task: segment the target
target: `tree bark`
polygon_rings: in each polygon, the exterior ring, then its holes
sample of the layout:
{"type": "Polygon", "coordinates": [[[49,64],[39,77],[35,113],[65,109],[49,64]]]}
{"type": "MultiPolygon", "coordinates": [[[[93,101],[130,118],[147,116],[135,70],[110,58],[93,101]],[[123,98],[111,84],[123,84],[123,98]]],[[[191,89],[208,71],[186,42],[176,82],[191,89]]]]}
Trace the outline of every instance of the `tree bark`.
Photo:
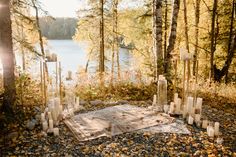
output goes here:
{"type": "Polygon", "coordinates": [[[164,35],[164,54],[163,57],[164,55],[163,59],[166,60],[167,52],[167,36],[168,22],[168,5],[167,0],[165,0],[165,15],[164,16],[165,22],[164,27],[165,25],[164,30],[165,30],[164,35]]]}
{"type": "Polygon", "coordinates": [[[217,9],[217,6],[218,0],[214,0],[213,6],[212,17],[211,32],[211,49],[210,64],[210,79],[214,77],[214,53],[216,48],[215,37],[215,21],[217,9]]]}
{"type": "Polygon", "coordinates": [[[156,78],[159,75],[163,73],[163,59],[162,42],[162,0],[153,0],[153,40],[153,49],[154,53],[156,56],[156,78]]]}
{"type": "Polygon", "coordinates": [[[166,72],[169,76],[170,75],[171,65],[171,53],[174,49],[176,39],[177,29],[177,21],[179,12],[180,4],[180,0],[174,0],[174,2],[172,12],[172,13],[171,30],[168,41],[169,41],[169,43],[167,49],[167,55],[165,63],[166,63],[165,66],[165,74],[166,72]]]}
{"type": "Polygon", "coordinates": [[[3,69],[3,76],[4,90],[4,94],[2,110],[7,113],[13,116],[13,112],[12,108],[15,103],[16,99],[15,74],[14,76],[14,72],[15,68],[14,59],[13,47],[12,38],[12,30],[11,26],[10,9],[10,0],[1,0],[0,6],[1,5],[2,6],[0,9],[0,48],[1,58],[3,69]]]}
{"type": "Polygon", "coordinates": [[[112,5],[113,9],[113,35],[112,52],[112,60],[111,77],[111,85],[113,85],[114,76],[115,64],[115,55],[116,53],[117,61],[117,66],[118,78],[120,78],[120,71],[119,62],[118,41],[118,37],[117,33],[118,29],[118,9],[117,11],[118,5],[118,0],[113,0],[113,7],[112,5]]]}
{"type": "Polygon", "coordinates": [[[100,50],[99,65],[99,70],[100,74],[104,73],[105,71],[105,62],[104,47],[104,0],[100,0],[100,50]]]}
{"type": "MultiPolygon", "coordinates": [[[[228,55],[230,55],[231,48],[232,38],[233,33],[234,19],[235,7],[236,3],[235,5],[235,0],[233,0],[232,4],[233,2],[231,16],[230,30],[229,35],[228,50],[228,55]]],[[[225,75],[225,83],[229,82],[228,81],[228,69],[225,75]]]]}
{"type": "Polygon", "coordinates": [[[193,61],[193,73],[194,77],[196,74],[196,70],[199,70],[196,67],[198,55],[198,50],[199,38],[198,40],[199,36],[199,30],[198,25],[199,27],[200,13],[200,0],[196,0],[195,13],[195,43],[193,61]]]}
{"type": "MultiPolygon", "coordinates": [[[[220,82],[220,81],[224,76],[226,77],[234,56],[236,52],[236,33],[233,34],[234,17],[235,7],[236,3],[235,5],[235,0],[233,1],[232,10],[231,19],[229,39],[227,55],[227,58],[222,69],[221,70],[217,69],[216,65],[213,66],[214,70],[214,80],[220,82]]],[[[227,78],[226,79],[226,84],[227,82],[227,78]]]]}

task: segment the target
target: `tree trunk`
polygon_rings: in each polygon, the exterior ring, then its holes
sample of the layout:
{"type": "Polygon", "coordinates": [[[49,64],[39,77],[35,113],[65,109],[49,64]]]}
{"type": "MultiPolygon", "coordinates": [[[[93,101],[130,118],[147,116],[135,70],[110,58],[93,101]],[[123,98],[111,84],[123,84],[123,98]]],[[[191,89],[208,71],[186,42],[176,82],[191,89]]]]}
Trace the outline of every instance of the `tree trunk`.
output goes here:
{"type": "Polygon", "coordinates": [[[164,56],[163,54],[164,58],[163,56],[164,62],[166,60],[167,52],[167,36],[168,22],[168,5],[167,0],[165,0],[165,17],[164,15],[165,22],[164,27],[165,25],[164,30],[165,30],[164,35],[164,56]]]}
{"type": "MultiPolygon", "coordinates": [[[[233,1],[232,10],[231,19],[230,30],[229,41],[228,45],[228,49],[227,58],[222,69],[221,70],[217,69],[216,65],[214,65],[214,80],[219,82],[223,77],[224,76],[226,76],[228,72],[230,66],[232,62],[234,56],[236,52],[236,33],[233,34],[234,17],[235,7],[235,0],[233,1]]],[[[227,77],[226,80],[227,82],[227,77]]]]}
{"type": "Polygon", "coordinates": [[[170,75],[171,65],[171,53],[174,49],[176,39],[177,29],[177,21],[179,12],[180,4],[180,0],[174,0],[174,2],[172,12],[172,13],[171,30],[168,41],[169,41],[169,43],[167,49],[167,55],[165,63],[166,63],[165,66],[165,73],[169,75],[168,76],[170,75]]]}
{"type": "Polygon", "coordinates": [[[2,0],[1,3],[2,7],[0,9],[0,48],[1,58],[3,69],[3,76],[4,90],[4,94],[2,110],[8,114],[9,114],[13,115],[13,111],[12,108],[15,103],[16,99],[15,74],[14,76],[14,72],[15,68],[14,61],[13,45],[12,40],[12,30],[11,26],[10,9],[10,0],[2,0]]]}
{"type": "Polygon", "coordinates": [[[216,48],[215,37],[215,21],[217,9],[217,6],[218,0],[214,0],[213,6],[212,17],[211,32],[211,49],[210,64],[210,80],[213,76],[214,78],[214,53],[216,48]]]}
{"type": "Polygon", "coordinates": [[[38,8],[35,3],[35,0],[32,0],[33,8],[34,6],[35,11],[36,25],[39,37],[40,45],[41,53],[43,57],[44,60],[45,58],[45,54],[43,41],[42,37],[42,33],[40,27],[39,21],[38,8]]]}
{"type": "Polygon", "coordinates": [[[195,13],[195,43],[193,61],[193,73],[194,77],[196,74],[196,70],[199,70],[197,69],[196,68],[197,61],[198,55],[198,50],[199,38],[198,40],[199,36],[199,30],[198,26],[199,27],[200,11],[200,0],[196,0],[195,13]]]}
{"type": "MultiPolygon", "coordinates": [[[[234,20],[235,6],[235,0],[233,0],[232,4],[233,2],[232,9],[231,18],[230,31],[229,35],[228,50],[228,55],[230,55],[231,48],[232,38],[233,32],[234,20]]],[[[228,69],[225,75],[225,83],[229,82],[228,81],[228,69]]]]}
{"type": "Polygon", "coordinates": [[[190,53],[189,46],[188,30],[188,26],[187,11],[187,5],[186,0],[182,1],[184,2],[184,22],[185,26],[184,24],[185,33],[185,37],[186,39],[185,40],[186,44],[186,48],[188,52],[189,53],[190,53]]]}
{"type": "Polygon", "coordinates": [[[153,34],[154,41],[153,49],[155,55],[156,53],[156,77],[161,74],[163,73],[163,60],[162,43],[162,0],[154,0],[153,3],[153,34]]]}
{"type": "Polygon", "coordinates": [[[231,64],[236,51],[236,34],[234,34],[233,40],[230,42],[232,42],[231,45],[230,52],[227,56],[227,58],[222,69],[221,70],[217,69],[216,65],[214,65],[214,80],[220,82],[220,81],[225,75],[228,71],[231,64]]]}
{"type": "Polygon", "coordinates": [[[104,73],[105,71],[105,63],[104,48],[104,0],[100,0],[100,50],[99,65],[99,70],[100,74],[104,73]]]}
{"type": "MultiPolygon", "coordinates": [[[[186,45],[185,43],[187,51],[189,54],[190,52],[189,45],[188,30],[188,26],[187,11],[187,5],[186,0],[182,1],[184,2],[184,22],[185,30],[184,28],[185,32],[185,39],[186,45]]],[[[191,72],[190,65],[191,67],[190,63],[190,60],[187,60],[187,82],[186,91],[186,95],[187,97],[189,93],[189,89],[190,79],[191,72]]]]}
{"type": "MultiPolygon", "coordinates": [[[[117,10],[118,4],[118,0],[113,0],[113,35],[112,52],[112,59],[111,76],[111,85],[113,85],[114,76],[115,62],[115,54],[116,54],[120,53],[118,51],[118,37],[117,33],[118,27],[118,14],[117,10]]],[[[118,65],[119,65],[119,55],[117,55],[117,65],[118,69],[117,69],[118,74],[118,78],[120,78],[120,69],[118,65]]]]}

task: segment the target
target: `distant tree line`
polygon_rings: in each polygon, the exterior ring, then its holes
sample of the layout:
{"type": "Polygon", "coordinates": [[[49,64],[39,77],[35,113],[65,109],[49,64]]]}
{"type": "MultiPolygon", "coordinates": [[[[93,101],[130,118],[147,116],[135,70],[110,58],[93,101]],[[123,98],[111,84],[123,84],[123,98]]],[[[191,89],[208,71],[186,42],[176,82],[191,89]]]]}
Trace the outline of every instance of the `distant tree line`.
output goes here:
{"type": "Polygon", "coordinates": [[[75,33],[75,32],[77,25],[77,19],[75,18],[57,18],[47,17],[43,17],[41,18],[40,19],[40,26],[42,33],[43,36],[49,39],[72,39],[72,37],[75,33]]]}

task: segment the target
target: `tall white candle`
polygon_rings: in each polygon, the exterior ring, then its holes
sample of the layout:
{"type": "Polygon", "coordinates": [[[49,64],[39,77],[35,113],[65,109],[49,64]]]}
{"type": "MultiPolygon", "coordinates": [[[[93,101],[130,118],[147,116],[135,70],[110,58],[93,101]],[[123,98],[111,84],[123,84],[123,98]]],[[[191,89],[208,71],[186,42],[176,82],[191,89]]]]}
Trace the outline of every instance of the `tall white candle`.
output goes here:
{"type": "Polygon", "coordinates": [[[174,111],[175,108],[175,106],[174,102],[171,102],[170,105],[170,113],[174,113],[175,109],[174,111]]]}
{"type": "Polygon", "coordinates": [[[43,131],[47,131],[48,127],[48,125],[47,121],[45,121],[42,123],[43,129],[43,131]]]}
{"type": "Polygon", "coordinates": [[[202,128],[207,129],[208,124],[208,120],[203,120],[202,124],[202,128]]]}
{"type": "Polygon", "coordinates": [[[53,128],[53,132],[54,136],[59,136],[59,128],[53,128]]]}
{"type": "Polygon", "coordinates": [[[214,131],[216,136],[220,135],[219,134],[219,126],[220,126],[219,122],[215,122],[214,127],[214,131]]]}
{"type": "Polygon", "coordinates": [[[168,113],[170,106],[168,105],[164,105],[164,112],[167,113],[168,113]]]}
{"type": "Polygon", "coordinates": [[[48,119],[51,120],[52,119],[52,115],[51,112],[48,112],[48,119]]]}
{"type": "Polygon", "coordinates": [[[186,103],[183,107],[183,118],[186,118],[187,114],[188,109],[187,111],[187,107],[186,103]]]}
{"type": "Polygon", "coordinates": [[[202,103],[203,99],[201,98],[197,98],[196,105],[196,110],[197,108],[200,112],[201,115],[202,112],[202,103]]]}
{"type": "Polygon", "coordinates": [[[189,116],[188,119],[188,124],[192,125],[193,124],[193,120],[194,120],[192,116],[189,116]]]}
{"type": "Polygon", "coordinates": [[[195,114],[195,122],[200,122],[201,120],[201,115],[199,114],[195,114]]]}
{"type": "Polygon", "coordinates": [[[177,104],[178,102],[178,93],[175,93],[174,96],[174,103],[177,104]]]}
{"type": "Polygon", "coordinates": [[[41,113],[41,122],[42,124],[45,120],[45,113],[41,113]]]}
{"type": "Polygon", "coordinates": [[[179,113],[181,112],[181,98],[178,98],[177,101],[176,108],[176,112],[179,113]]]}
{"type": "Polygon", "coordinates": [[[52,130],[53,128],[53,120],[49,120],[49,129],[52,130]]]}
{"type": "Polygon", "coordinates": [[[56,123],[57,120],[57,111],[54,104],[52,106],[52,103],[49,107],[49,111],[51,112],[52,118],[56,123]]]}
{"type": "Polygon", "coordinates": [[[153,97],[153,101],[152,105],[155,106],[157,105],[157,95],[154,95],[153,97]]]}
{"type": "Polygon", "coordinates": [[[208,126],[207,129],[207,133],[209,137],[214,137],[214,128],[212,126],[208,126]]]}
{"type": "Polygon", "coordinates": [[[192,114],[193,112],[193,97],[188,97],[187,102],[187,112],[188,114],[192,114]]]}

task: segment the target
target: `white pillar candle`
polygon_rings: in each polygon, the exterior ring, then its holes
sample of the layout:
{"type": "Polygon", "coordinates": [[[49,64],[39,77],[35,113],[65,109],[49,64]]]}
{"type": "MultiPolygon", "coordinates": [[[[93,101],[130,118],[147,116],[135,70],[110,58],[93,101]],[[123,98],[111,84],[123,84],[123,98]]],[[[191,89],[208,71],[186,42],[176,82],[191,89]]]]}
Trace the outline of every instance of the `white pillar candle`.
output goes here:
{"type": "Polygon", "coordinates": [[[187,114],[187,105],[184,105],[183,108],[183,118],[186,118],[187,114]]]}
{"type": "Polygon", "coordinates": [[[193,124],[193,120],[194,120],[192,116],[189,116],[188,119],[188,124],[192,125],[193,124]]]}
{"type": "Polygon", "coordinates": [[[55,108],[53,107],[51,112],[52,116],[52,118],[56,123],[57,119],[57,112],[55,108]]]}
{"type": "Polygon", "coordinates": [[[214,128],[212,126],[208,126],[207,129],[207,133],[209,137],[214,137],[214,128]]]}
{"type": "Polygon", "coordinates": [[[177,104],[178,102],[178,93],[175,93],[174,96],[174,103],[177,104]]]}
{"type": "Polygon", "coordinates": [[[219,124],[220,126],[219,122],[215,122],[214,127],[214,131],[216,136],[220,135],[219,134],[219,124]]]}
{"type": "Polygon", "coordinates": [[[176,111],[177,113],[181,113],[181,99],[179,98],[178,97],[176,107],[176,111]]]}
{"type": "Polygon", "coordinates": [[[152,105],[155,106],[157,105],[157,95],[154,95],[153,97],[153,101],[152,105]]]}
{"type": "Polygon", "coordinates": [[[170,105],[170,111],[168,112],[173,113],[174,113],[175,106],[174,102],[171,102],[170,105]]]}
{"type": "Polygon", "coordinates": [[[202,124],[202,128],[207,129],[208,124],[208,120],[203,120],[202,124]]]}
{"type": "Polygon", "coordinates": [[[52,115],[51,112],[46,113],[48,114],[48,119],[51,120],[52,119],[52,115]]]}
{"type": "Polygon", "coordinates": [[[164,112],[167,113],[168,113],[170,106],[168,105],[164,105],[164,112]]]}
{"type": "Polygon", "coordinates": [[[53,128],[53,132],[54,136],[59,136],[59,128],[53,128]]]}
{"type": "Polygon", "coordinates": [[[52,130],[53,128],[53,120],[49,120],[49,129],[52,130]]]}
{"type": "Polygon", "coordinates": [[[200,110],[200,115],[202,112],[202,103],[203,99],[201,98],[197,98],[196,105],[196,109],[200,110]]]}
{"type": "Polygon", "coordinates": [[[45,121],[42,123],[43,129],[43,131],[47,131],[48,127],[48,125],[47,121],[45,121]]]}
{"type": "Polygon", "coordinates": [[[54,105],[55,101],[54,103],[54,98],[52,98],[48,100],[48,104],[50,104],[48,106],[52,105],[53,107],[54,105]]]}
{"type": "Polygon", "coordinates": [[[47,106],[45,109],[45,113],[47,113],[49,110],[47,106]]]}
{"type": "Polygon", "coordinates": [[[199,114],[195,114],[195,122],[200,122],[201,120],[201,115],[199,114]]]}
{"type": "Polygon", "coordinates": [[[188,97],[187,102],[187,112],[188,114],[192,114],[193,110],[193,97],[188,97]]]}
{"type": "Polygon", "coordinates": [[[45,113],[41,113],[41,122],[42,124],[45,120],[45,113]]]}
{"type": "Polygon", "coordinates": [[[59,114],[61,114],[63,110],[63,109],[62,105],[59,105],[59,114]]]}

